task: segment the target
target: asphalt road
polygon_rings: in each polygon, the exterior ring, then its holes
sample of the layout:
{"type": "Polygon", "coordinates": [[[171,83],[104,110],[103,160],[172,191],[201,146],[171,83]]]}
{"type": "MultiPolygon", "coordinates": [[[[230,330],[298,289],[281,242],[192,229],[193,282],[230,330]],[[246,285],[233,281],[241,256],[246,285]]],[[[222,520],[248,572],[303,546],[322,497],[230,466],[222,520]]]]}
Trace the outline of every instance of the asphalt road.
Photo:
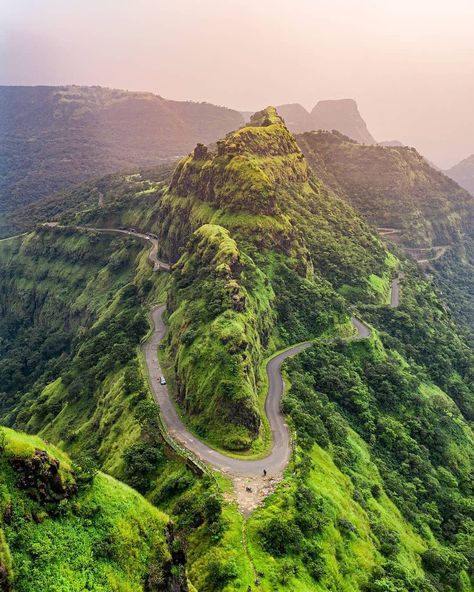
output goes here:
{"type": "MultiPolygon", "coordinates": [[[[151,310],[153,330],[149,338],[143,345],[143,351],[153,394],[160,409],[163,421],[170,436],[202,460],[217,469],[235,476],[249,477],[262,475],[264,468],[269,477],[280,475],[289,462],[291,451],[291,444],[289,430],[280,409],[284,386],[281,370],[281,366],[284,361],[311,346],[312,342],[301,343],[273,357],[268,363],[266,369],[269,387],[265,403],[265,410],[272,432],[272,449],[270,454],[263,459],[255,460],[236,459],[225,455],[209,447],[190,432],[179,417],[166,385],[160,385],[160,379],[162,372],[158,357],[158,347],[166,332],[163,316],[165,305],[158,305],[151,310]]],[[[170,265],[157,259],[158,241],[149,235],[126,229],[76,227],[83,230],[129,235],[151,242],[149,257],[155,271],[170,269],[170,265]]],[[[371,329],[353,315],[351,319],[359,338],[368,338],[371,334],[371,329]]],[[[55,226],[56,222],[48,225],[55,226]]]]}
{"type": "MultiPolygon", "coordinates": [[[[280,410],[280,404],[284,389],[284,385],[281,373],[281,365],[288,358],[297,354],[312,345],[310,341],[295,346],[277,355],[270,360],[266,368],[269,386],[265,407],[265,411],[271,427],[273,443],[271,453],[265,458],[258,460],[237,459],[224,455],[205,444],[190,432],[179,417],[166,385],[161,385],[159,379],[162,374],[157,353],[158,347],[166,332],[166,328],[162,316],[165,309],[165,305],[159,305],[152,310],[151,317],[154,329],[148,341],[144,344],[143,349],[151,385],[155,399],[160,408],[164,423],[171,437],[189,450],[202,460],[217,469],[236,476],[255,476],[262,475],[264,468],[269,476],[279,475],[288,464],[291,452],[290,434],[284,418],[280,410]]],[[[360,338],[370,337],[370,329],[353,316],[352,321],[360,338]]]]}
{"type": "Polygon", "coordinates": [[[400,277],[397,276],[392,280],[391,289],[390,307],[395,308],[399,306],[400,294],[400,277]]]}
{"type": "Polygon", "coordinates": [[[122,234],[138,238],[147,241],[151,244],[150,252],[148,257],[153,266],[153,271],[166,270],[170,270],[170,265],[158,259],[157,255],[158,251],[158,240],[149,235],[130,230],[124,229],[103,228],[83,227],[79,226],[78,228],[83,230],[94,231],[105,233],[122,234]]]}

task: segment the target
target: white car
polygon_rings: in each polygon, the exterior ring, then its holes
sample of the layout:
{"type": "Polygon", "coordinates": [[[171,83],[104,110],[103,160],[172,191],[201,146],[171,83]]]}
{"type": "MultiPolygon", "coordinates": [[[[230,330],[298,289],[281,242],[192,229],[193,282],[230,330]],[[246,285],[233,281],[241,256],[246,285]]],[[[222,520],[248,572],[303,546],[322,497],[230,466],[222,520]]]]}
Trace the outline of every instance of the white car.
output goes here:
{"type": "Polygon", "coordinates": [[[159,381],[161,385],[165,385],[166,384],[166,380],[164,376],[160,376],[160,377],[159,381]]]}

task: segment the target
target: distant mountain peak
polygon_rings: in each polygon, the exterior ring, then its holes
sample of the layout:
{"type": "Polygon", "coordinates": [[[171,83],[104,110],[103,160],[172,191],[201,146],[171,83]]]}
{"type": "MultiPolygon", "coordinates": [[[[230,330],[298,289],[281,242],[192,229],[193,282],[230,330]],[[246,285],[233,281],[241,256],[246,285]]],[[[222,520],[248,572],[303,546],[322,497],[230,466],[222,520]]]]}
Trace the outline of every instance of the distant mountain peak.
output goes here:
{"type": "Polygon", "coordinates": [[[446,174],[454,180],[473,195],[474,195],[474,154],[472,154],[455,165],[446,171],[446,174]]]}
{"type": "Polygon", "coordinates": [[[373,144],[377,143],[370,133],[365,122],[360,114],[356,101],[352,99],[339,99],[337,100],[323,100],[318,102],[310,113],[312,120],[315,129],[336,130],[363,144],[373,144]]]}

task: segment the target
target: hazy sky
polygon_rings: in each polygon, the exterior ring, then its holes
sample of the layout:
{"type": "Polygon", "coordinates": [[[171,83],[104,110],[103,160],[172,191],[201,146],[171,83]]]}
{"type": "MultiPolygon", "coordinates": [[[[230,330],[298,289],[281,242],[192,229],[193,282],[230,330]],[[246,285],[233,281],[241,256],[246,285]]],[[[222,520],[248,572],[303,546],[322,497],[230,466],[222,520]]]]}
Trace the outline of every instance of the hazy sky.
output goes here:
{"type": "Polygon", "coordinates": [[[63,0],[0,0],[0,84],[96,84],[133,90],[150,90],[167,98],[203,100],[243,110],[254,110],[270,104],[299,102],[309,109],[320,99],[352,97],[356,99],[372,133],[378,140],[397,139],[414,146],[438,164],[446,167],[474,152],[474,0],[63,0]]]}

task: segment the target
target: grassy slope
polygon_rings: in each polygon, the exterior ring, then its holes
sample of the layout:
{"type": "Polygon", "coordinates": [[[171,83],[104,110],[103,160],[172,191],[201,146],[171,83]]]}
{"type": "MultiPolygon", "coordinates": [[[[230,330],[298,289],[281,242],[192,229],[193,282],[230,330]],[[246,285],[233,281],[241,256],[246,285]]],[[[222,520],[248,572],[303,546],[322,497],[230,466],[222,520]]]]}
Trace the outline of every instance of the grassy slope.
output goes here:
{"type": "MultiPolygon", "coordinates": [[[[208,574],[209,566],[222,566],[235,561],[250,574],[249,565],[241,561],[240,518],[235,507],[227,505],[210,513],[211,500],[222,498],[213,480],[199,479],[177,458],[163,447],[156,422],[156,408],[147,389],[138,350],[139,339],[126,319],[131,312],[145,320],[145,303],[162,301],[169,275],[152,273],[141,243],[108,236],[99,237],[92,246],[87,242],[92,239],[82,232],[45,228],[37,234],[3,242],[5,268],[15,271],[15,280],[9,283],[9,298],[4,300],[5,309],[24,314],[31,297],[31,285],[47,296],[44,307],[35,307],[37,318],[43,318],[48,331],[54,328],[53,321],[64,324],[64,315],[85,305],[88,315],[68,321],[73,339],[71,353],[66,356],[61,351],[54,353],[60,364],[48,370],[9,412],[10,421],[59,445],[78,459],[93,459],[104,470],[125,480],[145,493],[150,501],[170,514],[175,522],[178,537],[187,541],[191,580],[199,584],[201,590],[213,589],[208,574]],[[104,331],[111,345],[120,343],[122,331],[133,340],[126,345],[131,357],[114,364],[96,376],[94,382],[87,389],[87,375],[97,364],[106,362],[112,353],[100,338],[104,331]],[[110,256],[125,248],[129,251],[129,263],[117,274],[106,266],[110,256]],[[132,280],[146,299],[141,303],[130,297],[124,298],[125,285],[132,280]],[[82,259],[80,253],[90,251],[90,258],[82,259]],[[29,244],[29,251],[25,252],[25,243],[29,244]]],[[[75,527],[83,538],[86,553],[88,548],[87,528],[82,534],[82,524],[76,520],[75,527]]],[[[0,555],[7,561],[9,552],[0,547],[0,555]]],[[[40,578],[44,566],[44,562],[34,577],[40,578]]]]}
{"type": "Polygon", "coordinates": [[[387,297],[387,287],[394,264],[380,242],[346,204],[330,195],[318,181],[309,175],[305,158],[274,109],[270,108],[254,116],[252,122],[219,142],[215,154],[198,145],[194,153],[180,162],[173,176],[169,191],[163,194],[160,204],[162,222],[160,246],[164,255],[174,260],[184,245],[185,249],[175,269],[169,302],[170,322],[169,353],[174,364],[177,395],[198,433],[222,447],[259,449],[261,444],[255,396],[259,389],[258,369],[271,336],[276,337],[271,347],[281,347],[328,331],[348,319],[350,303],[361,301],[384,302],[387,297]],[[226,260],[213,259],[206,253],[222,250],[225,240],[210,237],[210,228],[218,236],[225,232],[235,253],[226,260]]]}
{"type": "Polygon", "coordinates": [[[406,361],[396,349],[390,350],[375,336],[368,342],[337,346],[337,355],[328,344],[319,345],[290,362],[291,388],[285,399],[284,407],[294,422],[300,446],[295,467],[266,505],[249,519],[248,530],[251,553],[258,571],[262,572],[262,588],[266,590],[471,590],[472,558],[468,550],[472,536],[470,517],[473,497],[472,486],[466,486],[474,451],[473,430],[460,413],[453,400],[426,376],[421,382],[413,377],[421,375],[419,367],[406,361]],[[385,387],[373,383],[376,365],[380,368],[392,366],[391,387],[399,399],[384,393],[385,387]],[[446,553],[449,557],[444,568],[441,561],[428,563],[429,553],[441,558],[446,553]],[[331,368],[337,359],[337,371],[331,368]]]}
{"type": "Polygon", "coordinates": [[[187,412],[195,416],[200,409],[195,425],[198,433],[212,434],[215,442],[231,449],[249,448],[250,440],[259,433],[260,419],[256,396],[261,353],[271,331],[273,315],[270,304],[274,296],[263,275],[249,258],[239,252],[237,245],[224,228],[214,225],[204,225],[193,235],[192,244],[176,265],[175,280],[169,298],[169,308],[173,311],[169,321],[170,332],[168,352],[176,361],[174,371],[178,379],[177,394],[187,412]],[[233,424],[237,427],[233,430],[228,428],[233,424]]]}
{"type": "Polygon", "coordinates": [[[60,461],[60,473],[63,483],[75,484],[75,478],[71,471],[71,461],[59,450],[35,437],[28,436],[5,429],[6,448],[0,459],[0,471],[2,475],[0,490],[1,514],[11,507],[11,517],[2,526],[2,537],[9,549],[14,590],[18,592],[35,590],[78,591],[85,589],[99,591],[117,590],[134,592],[145,590],[145,579],[151,574],[161,574],[163,580],[169,583],[172,558],[166,539],[166,530],[169,519],[129,487],[101,473],[97,474],[90,484],[79,483],[78,492],[60,501],[40,502],[31,497],[36,491],[35,487],[42,482],[47,483],[47,476],[25,491],[17,485],[18,476],[10,464],[11,459],[31,459],[37,450],[45,450],[51,459],[60,461]]]}
{"type": "Polygon", "coordinates": [[[150,299],[159,298],[167,276],[152,274],[147,259],[147,255],[139,242],[50,228],[22,238],[3,242],[2,272],[7,279],[4,283],[4,306],[8,314],[3,321],[4,349],[1,369],[5,386],[15,379],[17,390],[22,382],[23,390],[21,397],[13,387],[3,398],[3,418],[11,424],[43,435],[74,452],[89,450],[109,471],[119,472],[123,449],[140,436],[140,427],[132,412],[140,400],[140,383],[134,387],[134,374],[139,373],[137,345],[147,328],[143,289],[150,299]],[[59,332],[62,339],[47,349],[43,346],[34,359],[23,352],[59,332]],[[125,288],[134,279],[138,288],[125,288]],[[129,374],[132,385],[126,390],[126,378],[129,374]]]}

